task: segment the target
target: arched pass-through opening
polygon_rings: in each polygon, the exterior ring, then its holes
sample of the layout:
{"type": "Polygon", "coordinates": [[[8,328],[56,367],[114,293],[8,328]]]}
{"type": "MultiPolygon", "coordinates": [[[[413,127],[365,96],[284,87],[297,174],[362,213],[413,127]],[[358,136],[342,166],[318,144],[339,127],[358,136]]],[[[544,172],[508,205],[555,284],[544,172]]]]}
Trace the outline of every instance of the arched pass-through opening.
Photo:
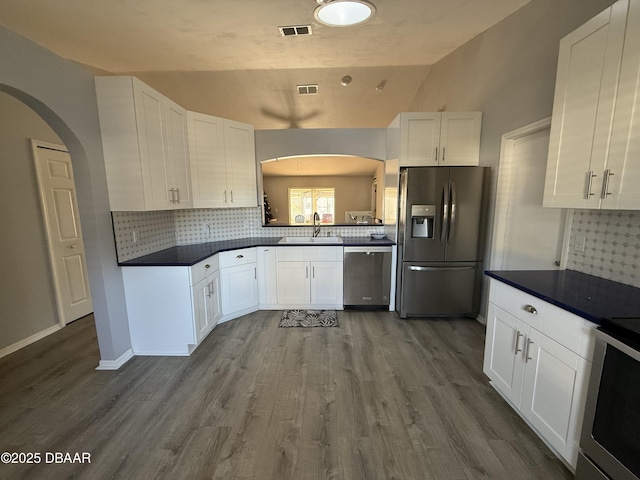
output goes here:
{"type": "Polygon", "coordinates": [[[59,114],[41,100],[19,88],[0,83],[0,91],[7,93],[29,107],[47,123],[67,148],[73,165],[80,217],[86,250],[87,269],[93,297],[96,327],[101,358],[99,369],[116,369],[131,357],[129,336],[121,276],[115,257],[110,221],[103,161],[101,155],[100,133],[96,113],[94,121],[91,111],[97,109],[91,103],[86,101],[86,92],[79,92],[76,97],[67,95],[62,102],[55,99],[47,103],[60,104],[63,111],[59,114]],[[65,115],[80,125],[80,132],[74,131],[64,119],[65,115]],[[90,149],[94,154],[92,159],[87,154],[86,141],[91,144],[90,149]],[[82,119],[87,118],[92,122],[82,124],[82,119]]]}

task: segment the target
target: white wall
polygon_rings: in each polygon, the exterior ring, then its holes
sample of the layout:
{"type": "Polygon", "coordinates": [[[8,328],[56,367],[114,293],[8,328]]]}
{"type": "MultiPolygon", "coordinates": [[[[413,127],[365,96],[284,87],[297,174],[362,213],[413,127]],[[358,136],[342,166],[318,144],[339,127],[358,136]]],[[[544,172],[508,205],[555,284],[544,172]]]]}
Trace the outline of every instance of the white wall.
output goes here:
{"type": "MultiPolygon", "coordinates": [[[[48,123],[68,148],[73,162],[90,281],[101,357],[105,361],[114,361],[131,349],[121,273],[116,261],[114,241],[110,215],[93,77],[91,73],[75,64],[61,58],[0,26],[0,89],[14,96],[32,108],[48,123]]],[[[8,179],[2,178],[1,182],[5,186],[8,179]]]]}
{"type": "Polygon", "coordinates": [[[49,261],[47,242],[39,200],[34,161],[30,142],[31,138],[59,144],[63,143],[49,126],[31,109],[10,95],[0,92],[0,176],[3,180],[0,190],[0,245],[0,260],[2,267],[0,278],[0,331],[0,350],[58,325],[54,288],[49,261]]]}

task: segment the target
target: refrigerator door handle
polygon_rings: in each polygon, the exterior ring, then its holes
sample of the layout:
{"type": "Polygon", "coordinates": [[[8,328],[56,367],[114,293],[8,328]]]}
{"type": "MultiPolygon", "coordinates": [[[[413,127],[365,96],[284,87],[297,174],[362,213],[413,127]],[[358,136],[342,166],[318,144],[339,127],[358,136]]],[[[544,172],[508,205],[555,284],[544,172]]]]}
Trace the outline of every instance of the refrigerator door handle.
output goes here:
{"type": "Polygon", "coordinates": [[[408,267],[410,271],[434,271],[453,270],[457,271],[464,270],[474,270],[477,268],[474,266],[460,266],[438,267],[431,267],[411,265],[408,267]]]}
{"type": "Polygon", "coordinates": [[[442,245],[444,245],[447,238],[448,231],[449,215],[449,190],[448,185],[445,184],[443,188],[442,198],[443,198],[442,210],[441,233],[440,240],[442,245]]]}
{"type": "Polygon", "coordinates": [[[456,190],[455,183],[451,181],[451,195],[450,193],[451,202],[449,222],[447,236],[447,244],[450,244],[450,241],[453,236],[455,231],[456,221],[456,190]]]}

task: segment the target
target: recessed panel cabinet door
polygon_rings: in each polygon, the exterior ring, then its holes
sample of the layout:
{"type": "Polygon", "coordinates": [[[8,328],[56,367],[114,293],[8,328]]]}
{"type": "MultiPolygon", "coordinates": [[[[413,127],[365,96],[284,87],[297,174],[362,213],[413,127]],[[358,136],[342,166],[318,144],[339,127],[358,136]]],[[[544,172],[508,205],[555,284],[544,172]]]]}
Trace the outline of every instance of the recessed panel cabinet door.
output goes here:
{"type": "Polygon", "coordinates": [[[519,408],[523,377],[523,368],[521,358],[526,337],[528,327],[513,316],[493,304],[489,303],[483,372],[491,379],[494,384],[515,406],[519,408]]]}
{"type": "Polygon", "coordinates": [[[281,261],[277,263],[277,298],[278,304],[285,305],[305,305],[310,303],[310,266],[309,262],[301,261],[281,261]]]}
{"type": "Polygon", "coordinates": [[[613,125],[607,167],[604,173],[601,209],[640,209],[640,0],[630,0],[627,25],[613,125]]]}
{"type": "Polygon", "coordinates": [[[229,314],[258,306],[258,294],[256,264],[253,263],[220,269],[221,279],[222,305],[223,314],[229,314]]]}
{"type": "Polygon", "coordinates": [[[616,3],[562,39],[560,46],[547,169],[545,182],[544,207],[599,208],[601,188],[605,167],[625,31],[628,0],[621,0],[616,3]]]}
{"type": "Polygon", "coordinates": [[[311,270],[311,305],[343,305],[343,275],[342,268],[343,264],[340,262],[311,262],[310,266],[311,270]]]}
{"type": "Polygon", "coordinates": [[[229,186],[228,207],[257,207],[257,186],[254,131],[253,125],[236,122],[229,120],[225,120],[225,148],[227,163],[227,179],[229,186]]]}
{"type": "Polygon", "coordinates": [[[575,422],[576,411],[583,408],[581,392],[586,385],[587,368],[580,368],[580,363],[586,363],[578,355],[534,329],[530,329],[524,346],[525,370],[522,397],[520,407],[521,412],[555,449],[574,466],[577,459],[579,432],[579,422],[575,422]]]}

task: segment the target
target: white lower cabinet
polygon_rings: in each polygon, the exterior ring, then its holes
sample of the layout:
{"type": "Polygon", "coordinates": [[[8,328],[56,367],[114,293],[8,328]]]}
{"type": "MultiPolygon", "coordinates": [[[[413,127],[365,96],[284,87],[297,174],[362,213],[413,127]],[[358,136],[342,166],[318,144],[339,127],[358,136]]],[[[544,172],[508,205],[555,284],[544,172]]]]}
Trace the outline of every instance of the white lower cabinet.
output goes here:
{"type": "Polygon", "coordinates": [[[222,316],[220,292],[220,271],[216,271],[192,287],[192,293],[194,306],[195,328],[196,339],[198,343],[214,328],[222,316]]]}
{"type": "Polygon", "coordinates": [[[277,305],[281,308],[306,308],[343,309],[343,247],[313,247],[276,247],[277,295],[277,305]]]}
{"type": "Polygon", "coordinates": [[[577,458],[579,437],[593,348],[593,335],[591,331],[595,324],[495,280],[491,280],[491,287],[484,361],[484,372],[490,378],[493,385],[534,429],[549,446],[571,467],[575,468],[577,458]]]}
{"type": "Polygon", "coordinates": [[[257,263],[256,248],[244,249],[219,253],[220,261],[221,289],[222,303],[222,312],[225,320],[234,317],[257,310],[259,305],[258,296],[257,263]]]}

